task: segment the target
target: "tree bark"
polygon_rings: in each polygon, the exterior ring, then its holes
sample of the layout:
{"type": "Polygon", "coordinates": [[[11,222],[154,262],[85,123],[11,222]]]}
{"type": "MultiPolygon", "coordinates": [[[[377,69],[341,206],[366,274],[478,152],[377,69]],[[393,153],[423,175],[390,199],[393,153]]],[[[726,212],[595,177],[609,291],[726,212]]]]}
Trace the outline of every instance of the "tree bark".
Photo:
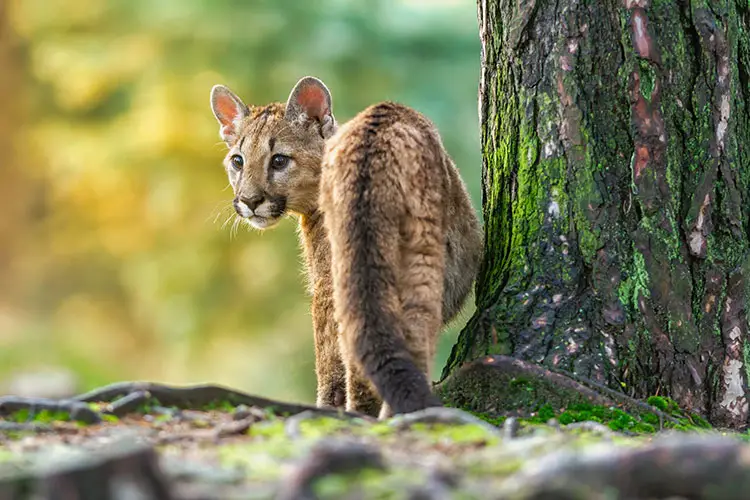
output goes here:
{"type": "Polygon", "coordinates": [[[750,271],[750,4],[745,0],[690,1],[624,0],[479,0],[479,26],[483,49],[479,104],[483,155],[483,203],[486,237],[485,259],[477,281],[477,311],[459,337],[443,373],[444,378],[465,363],[488,354],[503,354],[577,374],[639,398],[655,394],[670,396],[686,408],[708,417],[713,424],[741,428],[748,421],[748,278],[750,271]]]}

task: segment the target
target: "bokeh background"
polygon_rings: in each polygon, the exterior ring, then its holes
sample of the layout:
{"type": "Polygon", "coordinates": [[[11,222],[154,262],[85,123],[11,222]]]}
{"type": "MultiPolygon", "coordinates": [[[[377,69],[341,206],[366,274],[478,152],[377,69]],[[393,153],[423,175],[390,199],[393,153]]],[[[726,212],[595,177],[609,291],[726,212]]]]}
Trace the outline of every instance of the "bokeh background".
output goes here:
{"type": "MultiPolygon", "coordinates": [[[[480,51],[473,0],[4,0],[0,5],[0,389],[19,391],[23,381],[64,379],[78,391],[118,380],[143,379],[173,383],[217,382],[269,397],[313,402],[315,382],[309,300],[304,291],[294,219],[262,234],[240,227],[236,234],[231,231],[230,189],[220,163],[225,151],[208,104],[211,85],[224,82],[250,104],[285,99],[295,82],[308,73],[322,78],[333,92],[335,116],[341,123],[369,104],[390,98],[415,107],[436,122],[471,191],[477,210],[480,205],[480,161],[476,103],[480,51]]],[[[440,369],[471,306],[443,337],[435,369],[440,369]]]]}

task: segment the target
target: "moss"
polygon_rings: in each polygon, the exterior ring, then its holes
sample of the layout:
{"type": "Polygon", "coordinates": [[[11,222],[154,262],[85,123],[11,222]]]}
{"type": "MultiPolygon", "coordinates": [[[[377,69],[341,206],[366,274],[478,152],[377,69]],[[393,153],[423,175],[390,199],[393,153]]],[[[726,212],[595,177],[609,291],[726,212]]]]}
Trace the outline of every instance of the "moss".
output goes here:
{"type": "Polygon", "coordinates": [[[327,475],[315,481],[312,489],[316,498],[325,499],[356,498],[383,499],[403,499],[414,498],[413,491],[426,483],[428,478],[422,471],[415,469],[391,469],[386,471],[372,468],[366,468],[352,473],[327,475]]]}
{"type": "MultiPolygon", "coordinates": [[[[568,162],[573,164],[573,181],[575,188],[571,190],[561,190],[565,192],[569,191],[573,199],[572,206],[573,210],[572,214],[578,236],[578,246],[582,256],[589,266],[594,262],[596,251],[602,247],[601,234],[601,229],[596,226],[596,213],[603,202],[602,195],[594,179],[597,172],[607,169],[607,164],[605,159],[596,160],[592,155],[592,147],[580,147],[582,153],[573,156],[580,156],[580,159],[569,158],[568,162]]],[[[581,137],[584,144],[591,144],[592,142],[588,128],[582,117],[579,124],[581,137]]]]}
{"type": "Polygon", "coordinates": [[[486,422],[492,425],[499,427],[503,426],[508,417],[501,415],[500,416],[487,414],[488,413],[474,412],[473,414],[477,417],[486,422]]]}
{"type": "Polygon", "coordinates": [[[223,466],[233,468],[240,468],[245,470],[249,481],[256,481],[275,480],[282,475],[281,465],[282,461],[300,456],[302,451],[288,440],[269,440],[256,442],[221,446],[218,450],[219,461],[223,466]]]}
{"type": "Polygon", "coordinates": [[[216,400],[210,402],[202,408],[206,411],[219,411],[230,412],[234,411],[237,405],[233,404],[231,401],[225,400],[216,400]]]}
{"type": "MultiPolygon", "coordinates": [[[[620,408],[584,403],[575,403],[559,410],[548,404],[541,405],[537,410],[519,418],[522,424],[534,425],[545,424],[554,418],[562,425],[568,425],[572,423],[591,421],[607,425],[612,431],[640,434],[649,434],[657,431],[660,424],[660,418],[654,413],[645,411],[629,413],[620,408]]],[[[679,408],[676,402],[669,398],[658,396],[648,397],[648,403],[661,411],[678,420],[677,424],[670,421],[663,421],[664,428],[683,431],[697,431],[711,429],[711,425],[703,418],[698,415],[685,412],[679,408]]],[[[507,417],[494,414],[479,412],[473,412],[477,417],[496,426],[501,426],[507,417]]]]}
{"type": "Polygon", "coordinates": [[[637,250],[633,249],[632,259],[632,263],[629,267],[630,270],[626,278],[620,282],[618,289],[618,298],[623,305],[630,308],[632,313],[638,310],[638,301],[641,296],[646,297],[650,297],[649,284],[649,274],[646,268],[645,260],[642,253],[637,250]]]}
{"type": "MultiPolygon", "coordinates": [[[[533,378],[525,374],[514,374],[505,369],[501,371],[482,365],[474,365],[461,371],[460,375],[448,380],[438,388],[439,394],[447,405],[470,411],[484,420],[498,426],[502,425],[508,416],[516,416],[526,424],[544,424],[554,417],[562,424],[592,420],[607,425],[613,430],[639,433],[652,433],[662,424],[656,414],[646,411],[626,411],[622,408],[597,405],[577,391],[556,385],[543,378],[533,378]]],[[[675,401],[661,396],[652,396],[647,403],[680,421],[677,425],[667,421],[663,422],[664,427],[685,430],[696,430],[710,428],[705,419],[681,410],[675,401]]]]}
{"type": "Polygon", "coordinates": [[[340,419],[323,417],[314,419],[306,420],[301,422],[299,428],[301,434],[308,438],[318,439],[351,427],[351,423],[340,419]]]}
{"type": "Polygon", "coordinates": [[[25,423],[32,422],[46,424],[57,422],[67,422],[71,420],[70,413],[63,411],[58,411],[42,410],[33,413],[26,409],[21,409],[9,415],[8,420],[19,423],[25,423]]]}
{"type": "Polygon", "coordinates": [[[554,410],[550,404],[546,404],[541,406],[537,412],[532,413],[532,418],[528,420],[535,423],[545,423],[554,418],[556,414],[554,410]]]}
{"type": "Polygon", "coordinates": [[[438,386],[438,394],[447,405],[479,413],[496,414],[517,414],[527,416],[544,410],[545,405],[555,408],[560,408],[576,402],[587,402],[586,398],[576,391],[560,387],[544,379],[528,379],[523,375],[497,371],[479,366],[464,369],[459,377],[455,377],[438,386]]]}
{"type": "Polygon", "coordinates": [[[265,438],[272,438],[284,435],[284,422],[280,420],[275,420],[271,421],[267,421],[259,423],[253,426],[247,431],[250,436],[265,438]]]}
{"type": "MultiPolygon", "coordinates": [[[[627,431],[641,434],[655,432],[654,423],[658,423],[658,418],[652,414],[648,414],[636,416],[627,413],[620,409],[583,403],[579,403],[561,411],[556,411],[549,405],[542,406],[539,411],[526,418],[521,418],[520,422],[527,424],[543,424],[554,418],[562,425],[566,425],[578,422],[592,421],[604,424],[614,431],[627,431]]],[[[496,424],[501,420],[482,414],[477,415],[488,422],[496,424]]]]}
{"type": "Polygon", "coordinates": [[[681,430],[691,430],[710,429],[711,426],[707,420],[696,414],[683,411],[675,401],[667,397],[659,396],[652,396],[647,399],[648,404],[679,420],[680,424],[676,425],[669,422],[665,422],[665,427],[681,430]]]}
{"type": "Polygon", "coordinates": [[[266,414],[267,418],[286,417],[292,415],[288,412],[282,411],[273,406],[270,406],[264,409],[264,413],[266,414]]]}
{"type": "Polygon", "coordinates": [[[669,398],[660,396],[652,396],[647,399],[647,403],[663,412],[671,414],[673,412],[679,410],[678,404],[669,398]]]}
{"type": "Polygon", "coordinates": [[[276,419],[270,421],[263,421],[251,426],[247,433],[251,440],[219,447],[219,460],[226,467],[240,467],[247,471],[248,479],[252,481],[260,481],[277,479],[282,473],[280,465],[282,461],[300,456],[305,448],[287,437],[285,433],[283,421],[276,419]]]}
{"type": "Polygon", "coordinates": [[[148,399],[148,400],[137,407],[136,412],[144,414],[148,414],[153,413],[156,407],[162,406],[158,399],[153,397],[148,399]]]}
{"type": "Polygon", "coordinates": [[[0,463],[5,463],[12,462],[18,460],[18,456],[14,453],[2,448],[0,448],[0,463]]]}
{"type": "Polygon", "coordinates": [[[494,445],[498,443],[498,437],[489,435],[486,429],[482,426],[470,424],[458,425],[434,424],[416,424],[412,426],[412,431],[423,438],[427,438],[427,441],[432,443],[445,442],[449,442],[454,445],[463,444],[481,443],[494,445]]]}
{"type": "Polygon", "coordinates": [[[656,76],[651,64],[646,59],[639,58],[638,62],[640,81],[640,90],[641,94],[646,101],[650,102],[652,93],[654,89],[656,78],[656,76]]]}
{"type": "Polygon", "coordinates": [[[326,476],[319,479],[313,484],[313,491],[316,498],[342,498],[351,495],[356,491],[363,491],[365,483],[371,483],[378,484],[383,482],[384,474],[382,471],[374,469],[364,469],[353,473],[345,474],[335,474],[326,476]]]}

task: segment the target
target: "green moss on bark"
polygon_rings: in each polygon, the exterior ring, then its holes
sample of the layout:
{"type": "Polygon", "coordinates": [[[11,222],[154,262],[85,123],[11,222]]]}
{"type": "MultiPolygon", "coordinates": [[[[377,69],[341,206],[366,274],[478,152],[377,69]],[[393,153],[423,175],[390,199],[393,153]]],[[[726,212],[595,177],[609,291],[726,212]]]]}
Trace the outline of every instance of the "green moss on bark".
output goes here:
{"type": "Polygon", "coordinates": [[[583,375],[642,398],[658,391],[723,425],[744,425],[748,415],[747,263],[750,259],[750,204],[746,202],[750,184],[750,8],[746,3],[726,0],[708,6],[702,0],[683,3],[653,1],[643,8],[638,3],[558,2],[529,6],[503,0],[481,2],[480,31],[484,47],[480,106],[482,142],[486,255],[477,283],[477,311],[460,336],[443,373],[444,378],[467,362],[486,354],[507,354],[583,375]]]}

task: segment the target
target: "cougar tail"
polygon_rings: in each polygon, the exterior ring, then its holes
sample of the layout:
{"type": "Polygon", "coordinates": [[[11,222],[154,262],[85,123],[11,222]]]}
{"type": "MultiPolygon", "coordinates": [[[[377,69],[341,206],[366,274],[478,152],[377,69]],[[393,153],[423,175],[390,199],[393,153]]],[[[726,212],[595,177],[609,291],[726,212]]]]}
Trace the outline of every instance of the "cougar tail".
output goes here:
{"type": "MultiPolygon", "coordinates": [[[[400,229],[409,224],[409,214],[403,190],[394,174],[398,171],[392,147],[377,147],[378,140],[362,142],[347,154],[337,155],[336,163],[323,166],[331,169],[331,202],[335,209],[325,214],[331,248],[336,310],[345,348],[360,364],[364,373],[394,414],[407,413],[434,406],[441,406],[440,400],[432,393],[426,372],[431,359],[431,339],[415,338],[404,318],[405,301],[398,287],[409,286],[409,279],[405,279],[403,250],[408,239],[400,229]]],[[[429,324],[440,328],[440,319],[431,314],[429,324]]],[[[439,286],[442,294],[442,277],[439,286]]]]}

